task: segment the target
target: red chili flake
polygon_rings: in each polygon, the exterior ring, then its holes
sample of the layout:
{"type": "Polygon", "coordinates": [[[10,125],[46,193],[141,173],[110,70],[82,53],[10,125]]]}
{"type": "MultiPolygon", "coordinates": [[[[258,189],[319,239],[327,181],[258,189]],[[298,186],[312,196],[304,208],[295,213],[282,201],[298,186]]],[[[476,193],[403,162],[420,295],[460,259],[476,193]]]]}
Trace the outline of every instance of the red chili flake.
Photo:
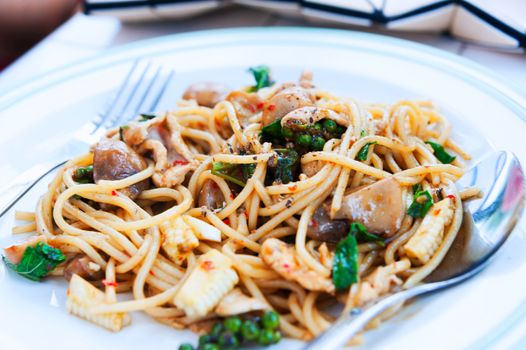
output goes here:
{"type": "Polygon", "coordinates": [[[275,109],[276,107],[276,105],[274,104],[269,104],[267,107],[267,109],[271,111],[275,109]]]}
{"type": "Polygon", "coordinates": [[[249,103],[248,108],[253,114],[255,111],[255,107],[251,104],[250,105],[249,103]]]}
{"type": "Polygon", "coordinates": [[[235,198],[233,194],[234,193],[230,193],[229,198],[230,196],[231,201],[232,200],[235,198]]]}
{"type": "Polygon", "coordinates": [[[230,220],[227,218],[226,217],[223,221],[226,225],[230,225],[230,220]]]}
{"type": "Polygon", "coordinates": [[[112,190],[111,193],[112,196],[117,196],[118,195],[117,192],[118,191],[112,190]]]}
{"type": "Polygon", "coordinates": [[[155,276],[155,274],[151,269],[149,272],[150,275],[155,276]]]}
{"type": "Polygon", "coordinates": [[[189,163],[189,162],[185,160],[176,160],[173,162],[173,166],[184,165],[190,164],[189,163]]]}
{"type": "Polygon", "coordinates": [[[451,198],[449,199],[455,200],[456,198],[454,195],[450,194],[449,196],[448,194],[446,198],[451,198]]]}
{"type": "Polygon", "coordinates": [[[317,220],[315,219],[311,219],[311,225],[313,228],[317,228],[318,224],[317,220]]]}
{"type": "Polygon", "coordinates": [[[295,191],[297,189],[297,185],[295,184],[292,185],[287,188],[291,191],[295,191]]]}
{"type": "Polygon", "coordinates": [[[206,260],[200,264],[201,268],[207,271],[209,271],[213,269],[214,267],[213,262],[208,260],[206,260]]]}
{"type": "Polygon", "coordinates": [[[259,102],[256,107],[258,109],[262,109],[264,105],[264,102],[259,102]]]}
{"type": "Polygon", "coordinates": [[[438,216],[440,214],[441,210],[442,209],[437,209],[432,213],[436,216],[438,216]]]}
{"type": "Polygon", "coordinates": [[[288,263],[284,263],[283,266],[283,267],[286,271],[287,272],[291,272],[291,267],[288,263]]]}
{"type": "Polygon", "coordinates": [[[107,287],[115,287],[115,289],[118,285],[118,282],[115,281],[111,282],[113,281],[108,281],[105,279],[103,279],[102,283],[107,287]]]}

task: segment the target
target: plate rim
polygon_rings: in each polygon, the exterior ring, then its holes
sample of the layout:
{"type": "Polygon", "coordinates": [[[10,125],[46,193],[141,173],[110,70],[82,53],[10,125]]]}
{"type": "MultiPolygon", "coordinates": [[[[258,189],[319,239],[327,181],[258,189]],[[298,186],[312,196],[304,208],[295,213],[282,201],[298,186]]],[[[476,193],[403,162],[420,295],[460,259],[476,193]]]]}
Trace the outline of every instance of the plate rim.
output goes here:
{"type": "MultiPolygon", "coordinates": [[[[476,84],[477,89],[483,87],[476,83],[482,83],[486,92],[511,109],[522,122],[526,123],[526,95],[518,84],[508,81],[497,73],[484,66],[469,59],[427,45],[384,35],[339,29],[312,27],[314,28],[294,27],[247,27],[241,28],[216,29],[166,35],[142,40],[118,46],[77,61],[72,62],[36,76],[32,79],[24,81],[9,88],[0,90],[0,112],[39,92],[43,87],[56,85],[71,79],[75,79],[75,72],[83,72],[88,73],[94,69],[99,69],[109,64],[116,64],[128,61],[143,56],[154,56],[163,52],[170,52],[180,48],[171,47],[166,50],[159,50],[141,55],[131,52],[143,47],[156,46],[160,48],[167,43],[213,36],[230,36],[225,42],[237,43],[242,42],[241,38],[251,34],[265,35],[271,33],[287,32],[293,34],[307,34],[311,33],[324,34],[337,40],[329,41],[328,45],[351,46],[355,43],[369,41],[374,46],[388,44],[412,51],[418,51],[428,55],[435,56],[435,60],[430,62],[424,62],[419,58],[413,58],[394,53],[390,54],[398,57],[420,63],[439,70],[458,73],[468,78],[471,85],[476,84]],[[437,64],[441,61],[456,64],[445,68],[437,64]],[[120,54],[125,57],[119,58],[120,54]]],[[[510,322],[496,327],[467,348],[471,349],[486,348],[510,331],[521,321],[526,313],[526,299],[506,318],[510,322]]],[[[305,35],[305,42],[311,41],[321,44],[318,37],[313,38],[305,35]]],[[[182,50],[191,49],[197,46],[182,46],[182,50]]],[[[377,48],[376,52],[385,51],[377,48]]]]}

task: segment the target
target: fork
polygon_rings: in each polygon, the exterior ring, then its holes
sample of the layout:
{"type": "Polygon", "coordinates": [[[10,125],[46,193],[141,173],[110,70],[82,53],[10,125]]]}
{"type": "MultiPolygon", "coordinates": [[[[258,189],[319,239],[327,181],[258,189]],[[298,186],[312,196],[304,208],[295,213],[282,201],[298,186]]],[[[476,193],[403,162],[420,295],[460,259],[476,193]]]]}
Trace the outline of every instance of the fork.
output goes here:
{"type": "Polygon", "coordinates": [[[135,60],[114,97],[110,102],[108,108],[94,119],[81,126],[73,135],[72,139],[61,147],[61,152],[48,161],[34,166],[23,172],[11,183],[0,190],[0,217],[7,213],[21,198],[43,178],[61,166],[76,153],[71,150],[85,149],[100,139],[108,129],[121,125],[136,117],[139,112],[148,113],[155,111],[174,73],[171,69],[167,74],[163,74],[163,67],[150,61],[146,62],[135,60]]]}

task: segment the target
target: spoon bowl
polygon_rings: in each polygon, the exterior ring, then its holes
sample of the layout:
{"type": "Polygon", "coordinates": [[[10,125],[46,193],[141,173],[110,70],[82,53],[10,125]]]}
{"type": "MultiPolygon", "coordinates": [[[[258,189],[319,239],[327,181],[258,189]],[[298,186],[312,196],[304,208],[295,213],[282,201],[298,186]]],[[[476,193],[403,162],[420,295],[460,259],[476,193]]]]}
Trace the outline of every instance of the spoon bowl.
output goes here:
{"type": "Polygon", "coordinates": [[[507,239],[515,226],[524,208],[525,186],[524,173],[518,160],[511,152],[501,151],[488,155],[462,177],[455,185],[460,189],[476,187],[483,191],[482,198],[464,202],[464,213],[462,226],[450,249],[438,267],[418,286],[381,298],[375,303],[362,308],[356,308],[341,317],[325,332],[304,347],[303,350],[325,349],[323,350],[339,349],[352,337],[362,330],[369,322],[390,308],[418,296],[429,294],[451,287],[465,281],[480,272],[491,260],[507,239]]]}

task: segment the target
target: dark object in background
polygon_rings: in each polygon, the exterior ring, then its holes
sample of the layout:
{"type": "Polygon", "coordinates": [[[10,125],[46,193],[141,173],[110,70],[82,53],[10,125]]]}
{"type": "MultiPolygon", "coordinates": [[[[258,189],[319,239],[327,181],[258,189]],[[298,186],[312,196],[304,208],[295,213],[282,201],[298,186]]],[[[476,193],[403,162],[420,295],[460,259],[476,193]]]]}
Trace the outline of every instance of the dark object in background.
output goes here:
{"type": "Polygon", "coordinates": [[[77,0],[0,0],[0,70],[41,40],[75,13],[79,7],[81,1],[77,0]]]}

